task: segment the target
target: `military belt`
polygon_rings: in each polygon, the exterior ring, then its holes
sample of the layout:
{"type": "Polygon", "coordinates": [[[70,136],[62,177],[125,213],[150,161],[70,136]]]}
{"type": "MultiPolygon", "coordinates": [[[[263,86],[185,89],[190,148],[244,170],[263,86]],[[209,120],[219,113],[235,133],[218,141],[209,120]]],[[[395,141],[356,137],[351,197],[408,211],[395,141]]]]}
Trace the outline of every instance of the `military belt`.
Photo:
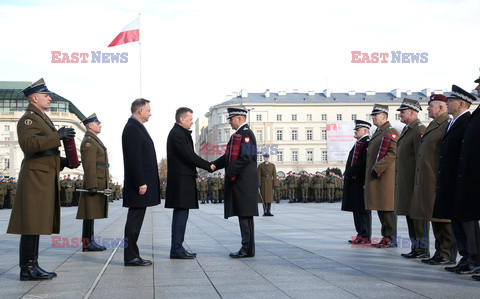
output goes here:
{"type": "Polygon", "coordinates": [[[24,154],[24,158],[29,160],[32,159],[48,156],[52,156],[56,155],[58,156],[60,155],[60,151],[56,149],[50,149],[44,151],[31,154],[24,154]]]}
{"type": "Polygon", "coordinates": [[[96,167],[104,167],[108,168],[109,167],[109,163],[105,163],[101,164],[103,163],[100,163],[96,164],[96,167]]]}

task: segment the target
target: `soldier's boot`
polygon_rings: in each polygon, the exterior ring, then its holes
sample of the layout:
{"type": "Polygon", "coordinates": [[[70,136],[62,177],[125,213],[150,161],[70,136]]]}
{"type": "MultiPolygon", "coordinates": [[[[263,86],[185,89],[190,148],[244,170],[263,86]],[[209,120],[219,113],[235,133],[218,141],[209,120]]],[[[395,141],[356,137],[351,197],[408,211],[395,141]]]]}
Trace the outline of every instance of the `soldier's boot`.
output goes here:
{"type": "Polygon", "coordinates": [[[273,204],[269,203],[268,203],[266,204],[267,208],[267,215],[265,216],[274,216],[271,212],[271,205],[273,204]]]}
{"type": "Polygon", "coordinates": [[[103,249],[103,247],[98,245],[98,244],[93,241],[93,220],[89,219],[85,219],[83,220],[82,239],[82,251],[86,252],[89,251],[102,251],[106,249],[107,248],[103,249]]]}
{"type": "Polygon", "coordinates": [[[36,243],[36,239],[34,235],[21,235],[20,242],[20,281],[37,280],[43,280],[52,279],[53,276],[45,273],[40,270],[36,265],[35,257],[36,243]]]}
{"type": "Polygon", "coordinates": [[[34,259],[35,265],[38,269],[39,271],[52,276],[53,277],[57,277],[57,274],[54,272],[49,272],[40,267],[38,263],[38,259],[39,243],[39,235],[35,235],[35,244],[34,259]]]}

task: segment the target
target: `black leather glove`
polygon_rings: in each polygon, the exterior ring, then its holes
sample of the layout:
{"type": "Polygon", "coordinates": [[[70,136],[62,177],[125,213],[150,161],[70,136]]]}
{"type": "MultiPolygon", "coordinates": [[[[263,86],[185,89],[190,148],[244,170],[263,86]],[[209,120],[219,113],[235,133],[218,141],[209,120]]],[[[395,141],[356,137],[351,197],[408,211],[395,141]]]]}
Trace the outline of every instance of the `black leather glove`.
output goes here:
{"type": "Polygon", "coordinates": [[[68,167],[68,159],[64,157],[60,157],[60,161],[61,167],[62,169],[66,167],[68,167]]]}
{"type": "Polygon", "coordinates": [[[60,138],[60,140],[69,140],[75,137],[75,130],[72,128],[61,127],[57,132],[60,138]]]}
{"type": "Polygon", "coordinates": [[[97,194],[98,189],[96,188],[89,188],[88,191],[89,195],[90,195],[92,196],[97,194]]]}
{"type": "Polygon", "coordinates": [[[371,176],[375,178],[379,178],[381,176],[373,169],[372,168],[371,176]]]}

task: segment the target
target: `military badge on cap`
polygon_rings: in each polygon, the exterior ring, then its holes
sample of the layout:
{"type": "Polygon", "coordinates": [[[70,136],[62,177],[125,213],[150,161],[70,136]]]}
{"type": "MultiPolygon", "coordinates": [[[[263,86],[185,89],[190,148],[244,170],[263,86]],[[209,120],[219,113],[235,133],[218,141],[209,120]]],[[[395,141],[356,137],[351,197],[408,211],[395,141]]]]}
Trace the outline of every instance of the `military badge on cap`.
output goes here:
{"type": "Polygon", "coordinates": [[[25,125],[29,126],[34,122],[30,119],[26,119],[24,123],[25,123],[25,125]]]}
{"type": "Polygon", "coordinates": [[[417,112],[421,111],[422,109],[419,102],[418,101],[406,98],[405,98],[402,103],[400,107],[396,110],[399,111],[405,110],[407,109],[411,109],[417,112]]]}
{"type": "Polygon", "coordinates": [[[355,126],[354,130],[356,130],[363,127],[369,129],[371,128],[371,124],[368,122],[361,120],[355,120],[355,126]]]}
{"type": "Polygon", "coordinates": [[[87,124],[92,122],[101,123],[98,119],[95,113],[93,113],[93,114],[86,118],[83,122],[84,125],[88,125],[87,124]]]}
{"type": "Polygon", "coordinates": [[[42,93],[49,94],[54,93],[49,90],[48,89],[42,77],[41,79],[40,79],[24,89],[20,92],[23,92],[25,97],[35,93],[42,93]]]}
{"type": "Polygon", "coordinates": [[[451,94],[446,98],[451,99],[458,99],[463,100],[471,104],[472,102],[477,100],[476,97],[469,93],[463,89],[456,85],[452,85],[452,90],[451,94]]]}
{"type": "Polygon", "coordinates": [[[378,113],[383,113],[388,114],[389,109],[387,105],[375,104],[372,111],[371,115],[380,114],[378,113]]]}
{"type": "Polygon", "coordinates": [[[239,115],[244,116],[248,115],[247,114],[247,110],[246,110],[242,108],[230,108],[232,107],[228,108],[227,109],[228,114],[229,114],[227,118],[228,120],[235,116],[239,115]]]}

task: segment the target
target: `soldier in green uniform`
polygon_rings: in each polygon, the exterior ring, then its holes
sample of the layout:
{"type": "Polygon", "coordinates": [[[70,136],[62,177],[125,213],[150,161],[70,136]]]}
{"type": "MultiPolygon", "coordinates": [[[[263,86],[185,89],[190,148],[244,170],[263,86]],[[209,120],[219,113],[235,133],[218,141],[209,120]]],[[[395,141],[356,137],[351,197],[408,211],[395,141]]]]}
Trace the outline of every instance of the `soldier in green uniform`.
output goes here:
{"type": "Polygon", "coordinates": [[[50,107],[51,98],[50,93],[42,78],[23,90],[23,92],[29,103],[24,114],[19,120],[17,126],[18,141],[24,156],[19,175],[18,188],[7,231],[11,234],[20,234],[20,280],[40,280],[51,279],[58,275],[53,272],[47,272],[39,266],[38,261],[39,235],[59,234],[60,230],[60,214],[59,173],[68,163],[65,158],[60,158],[60,152],[61,140],[69,140],[75,137],[75,129],[62,127],[58,131],[44,111],[50,107]]]}
{"type": "Polygon", "coordinates": [[[108,218],[108,203],[107,196],[98,192],[107,189],[108,186],[107,181],[109,177],[109,168],[108,157],[106,148],[98,136],[102,127],[96,115],[97,114],[93,114],[86,118],[83,122],[87,130],[81,144],[81,156],[84,173],[84,185],[89,193],[81,193],[76,219],[83,219],[82,240],[82,251],[102,251],[107,248],[98,244],[94,241],[94,219],[108,218]]]}
{"type": "Polygon", "coordinates": [[[300,176],[299,183],[301,192],[301,196],[303,203],[307,203],[308,201],[309,182],[309,178],[307,173],[305,172],[300,176]]]}
{"type": "Polygon", "coordinates": [[[330,203],[334,202],[335,181],[335,180],[332,172],[330,172],[326,180],[326,201],[330,203]]]}
{"type": "Polygon", "coordinates": [[[283,181],[281,178],[277,176],[277,180],[275,180],[274,187],[274,199],[275,203],[280,203],[283,181]]]}
{"type": "Polygon", "coordinates": [[[75,183],[70,177],[70,175],[67,175],[67,177],[65,185],[66,204],[67,207],[71,207],[72,206],[73,198],[73,194],[75,187],[75,183]]]}
{"type": "Polygon", "coordinates": [[[276,169],[275,165],[269,161],[270,155],[268,154],[263,154],[264,162],[258,166],[258,172],[259,186],[261,198],[259,196],[259,200],[262,204],[263,202],[264,212],[263,216],[274,216],[271,213],[271,206],[273,199],[274,186],[277,180],[276,169]]]}
{"type": "Polygon", "coordinates": [[[220,180],[217,175],[217,173],[215,173],[214,176],[212,183],[213,193],[213,203],[216,203],[220,201],[219,193],[220,187],[220,180]]]}
{"type": "MultiPolygon", "coordinates": [[[[83,187],[83,181],[81,178],[81,176],[77,176],[77,177],[74,182],[74,185],[75,189],[82,189],[83,187]]],[[[78,206],[80,195],[80,193],[78,192],[74,192],[73,195],[73,200],[72,205],[74,206],[78,206]]]]}
{"type": "Polygon", "coordinates": [[[65,175],[62,177],[64,178],[59,181],[60,187],[60,202],[62,207],[65,206],[66,206],[66,198],[65,194],[66,184],[66,175],[65,175]]]}
{"type": "Polygon", "coordinates": [[[314,197],[315,202],[319,203],[321,200],[321,191],[323,187],[323,181],[320,175],[320,172],[317,171],[315,177],[313,177],[312,182],[313,187],[314,197]]]}
{"type": "Polygon", "coordinates": [[[204,176],[203,175],[200,181],[200,193],[201,203],[204,204],[205,204],[207,200],[208,182],[206,181],[204,176]]]}
{"type": "Polygon", "coordinates": [[[0,182],[0,209],[3,209],[5,205],[5,196],[7,193],[7,185],[4,178],[0,182]]]}
{"type": "Polygon", "coordinates": [[[289,200],[289,203],[294,203],[296,198],[295,181],[295,174],[294,172],[290,172],[288,176],[286,181],[287,185],[287,196],[289,200]]]}
{"type": "Polygon", "coordinates": [[[222,203],[224,199],[224,179],[222,178],[222,174],[220,173],[218,173],[218,178],[220,183],[219,185],[220,187],[219,192],[219,203],[222,203]]]}
{"type": "Polygon", "coordinates": [[[15,178],[11,178],[7,186],[9,198],[9,208],[13,207],[13,205],[15,201],[16,192],[17,184],[15,180],[15,178]]]}

